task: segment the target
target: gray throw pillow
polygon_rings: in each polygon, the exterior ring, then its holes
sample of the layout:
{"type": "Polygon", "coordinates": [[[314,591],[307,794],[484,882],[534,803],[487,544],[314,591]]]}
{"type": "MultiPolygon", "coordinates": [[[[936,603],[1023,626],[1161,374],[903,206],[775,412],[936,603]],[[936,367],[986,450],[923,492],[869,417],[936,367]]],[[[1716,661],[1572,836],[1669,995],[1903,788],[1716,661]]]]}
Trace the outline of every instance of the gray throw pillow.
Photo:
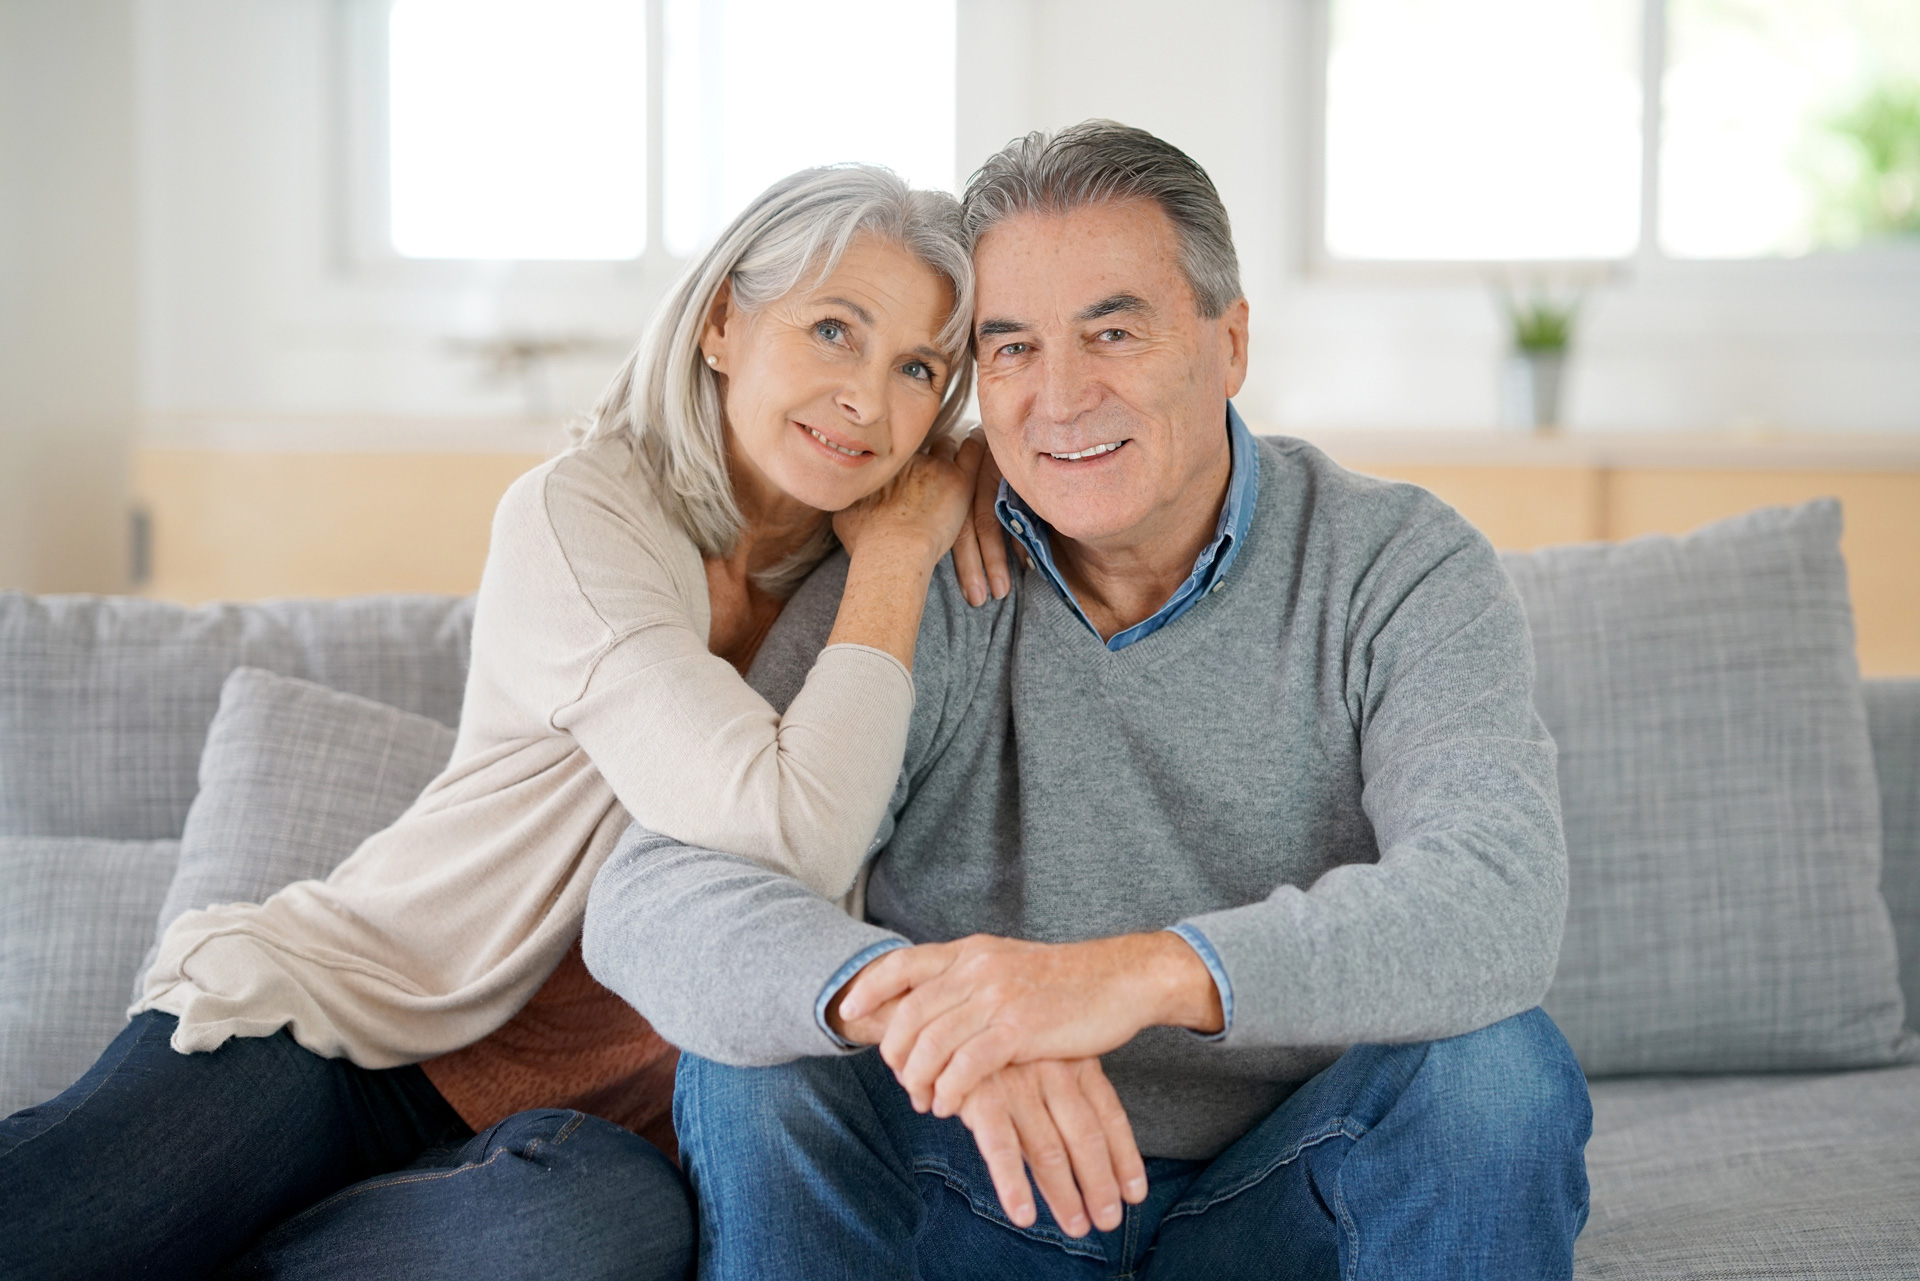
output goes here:
{"type": "MultiPolygon", "coordinates": [[[[178,915],[219,903],[262,901],[293,881],[325,877],[370,835],[394,823],[447,763],[456,734],[436,721],[305,681],[251,668],[238,668],[227,677],[199,765],[199,790],[184,820],[179,866],[151,934],[154,945],[178,915]]],[[[145,978],[142,964],[135,991],[145,978]]]]}
{"type": "Polygon", "coordinates": [[[126,1024],[127,982],[151,939],[154,914],[175,871],[178,841],[123,841],[65,837],[0,836],[0,1117],[50,1099],[77,1080],[126,1024]]]}
{"type": "Polygon", "coordinates": [[[1794,509],[1766,509],[1708,526],[1690,535],[1557,548],[1504,557],[1526,606],[1538,661],[1537,707],[1559,745],[1559,775],[1570,863],[1570,911],[1557,974],[1545,1003],[1590,1075],[1828,1069],[1886,1064],[1908,1055],[1892,925],[1878,887],[1881,865],[1879,800],[1855,653],[1838,503],[1824,499],[1794,509]]]}

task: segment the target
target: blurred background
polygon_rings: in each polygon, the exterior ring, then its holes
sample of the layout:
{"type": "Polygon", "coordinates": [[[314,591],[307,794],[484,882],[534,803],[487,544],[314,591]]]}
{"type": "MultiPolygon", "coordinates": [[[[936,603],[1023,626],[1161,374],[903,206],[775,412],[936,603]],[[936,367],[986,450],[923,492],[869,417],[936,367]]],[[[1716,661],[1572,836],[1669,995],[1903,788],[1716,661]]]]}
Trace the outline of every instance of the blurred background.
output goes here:
{"type": "Polygon", "coordinates": [[[769,179],[802,165],[860,158],[949,190],[1013,135],[1102,115],[1153,129],[1207,166],[1231,211],[1253,317],[1253,375],[1238,405],[1257,429],[1309,437],[1354,467],[1429,484],[1507,548],[1685,529],[1759,504],[1841,496],[1865,670],[1920,675],[1920,5],[1911,0],[551,0],[3,0],[0,35],[0,588],[139,593],[178,600],[473,589],[494,503],[510,479],[561,446],[690,254],[769,179]]]}

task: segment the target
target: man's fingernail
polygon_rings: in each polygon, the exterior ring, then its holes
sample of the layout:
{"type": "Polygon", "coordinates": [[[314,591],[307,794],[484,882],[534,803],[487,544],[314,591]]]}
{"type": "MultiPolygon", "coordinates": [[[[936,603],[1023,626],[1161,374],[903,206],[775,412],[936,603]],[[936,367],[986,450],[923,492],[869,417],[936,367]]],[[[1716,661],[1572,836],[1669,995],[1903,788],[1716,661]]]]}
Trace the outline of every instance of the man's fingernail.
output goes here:
{"type": "Polygon", "coordinates": [[[1132,1178],[1127,1183],[1127,1191],[1136,1201],[1143,1198],[1147,1191],[1147,1184],[1144,1178],[1132,1178]]]}

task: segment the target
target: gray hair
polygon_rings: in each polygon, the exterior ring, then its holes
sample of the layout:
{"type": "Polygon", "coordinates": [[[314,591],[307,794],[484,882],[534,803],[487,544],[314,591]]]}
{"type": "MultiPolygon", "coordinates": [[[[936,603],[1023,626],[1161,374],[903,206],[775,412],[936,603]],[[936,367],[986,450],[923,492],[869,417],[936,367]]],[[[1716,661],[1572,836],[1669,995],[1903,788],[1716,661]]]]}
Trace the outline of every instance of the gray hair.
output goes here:
{"type": "Polygon", "coordinates": [[[997,223],[1021,213],[1059,214],[1098,203],[1141,199],[1155,202],[1173,223],[1181,246],[1181,266],[1202,317],[1217,318],[1243,294],[1228,214],[1206,170],[1179,149],[1143,130],[1096,118],[1051,134],[1039,130],[1009,143],[971,177],[962,199],[968,244],[973,247],[997,223]]]}
{"type": "MultiPolygon", "coordinates": [[[[575,430],[575,448],[624,433],[634,439],[637,457],[668,513],[708,558],[730,554],[744,525],[730,479],[718,376],[702,359],[700,345],[715,297],[730,282],[733,304],[752,314],[803,284],[830,276],[854,238],[868,233],[899,245],[947,281],[954,294],[953,309],[935,342],[950,364],[947,385],[930,436],[952,432],[968,400],[972,369],[970,342],[974,281],[956,199],[943,192],[913,190],[891,170],[865,164],[805,169],[777,181],[752,202],[684,273],[657,310],[642,340],[606,388],[587,423],[575,430]]],[[[828,529],[816,541],[766,576],[763,587],[792,587],[833,544],[828,529]]]]}

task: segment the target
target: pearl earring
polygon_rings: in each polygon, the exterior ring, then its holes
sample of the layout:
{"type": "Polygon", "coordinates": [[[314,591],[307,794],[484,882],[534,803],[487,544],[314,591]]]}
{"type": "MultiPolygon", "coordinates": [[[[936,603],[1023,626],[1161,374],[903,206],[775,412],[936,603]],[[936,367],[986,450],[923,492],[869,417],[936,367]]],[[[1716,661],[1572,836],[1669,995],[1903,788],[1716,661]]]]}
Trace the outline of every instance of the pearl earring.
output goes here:
{"type": "Polygon", "coordinates": [[[707,365],[712,368],[717,369],[718,361],[717,356],[709,354],[705,357],[707,365]]]}

